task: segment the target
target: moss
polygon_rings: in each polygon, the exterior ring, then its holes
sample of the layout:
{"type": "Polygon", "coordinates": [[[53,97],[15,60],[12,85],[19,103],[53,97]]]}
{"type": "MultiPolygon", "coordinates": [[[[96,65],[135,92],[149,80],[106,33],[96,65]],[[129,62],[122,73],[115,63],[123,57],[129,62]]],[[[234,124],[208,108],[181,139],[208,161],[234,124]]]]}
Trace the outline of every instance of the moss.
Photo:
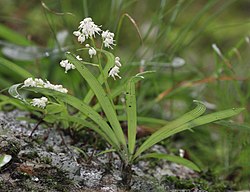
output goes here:
{"type": "Polygon", "coordinates": [[[49,145],[50,146],[46,146],[48,147],[46,148],[48,152],[53,152],[54,151],[53,146],[49,145]]]}
{"type": "Polygon", "coordinates": [[[176,177],[168,176],[165,177],[161,184],[165,185],[165,188],[169,190],[177,189],[194,190],[194,189],[199,190],[204,190],[210,192],[223,192],[229,190],[234,190],[234,187],[230,185],[231,184],[225,181],[221,181],[215,177],[213,178],[209,177],[209,180],[204,179],[202,175],[201,176],[200,178],[186,179],[180,179],[176,177]]]}
{"type": "Polygon", "coordinates": [[[52,160],[50,157],[41,157],[40,160],[41,162],[47,164],[51,164],[52,160]]]}
{"type": "Polygon", "coordinates": [[[12,157],[16,157],[20,150],[20,144],[18,142],[11,140],[5,140],[7,141],[3,143],[2,141],[0,148],[0,153],[6,153],[12,156],[12,157]]]}
{"type": "Polygon", "coordinates": [[[25,157],[29,159],[34,159],[40,156],[38,154],[36,151],[31,151],[29,152],[28,152],[22,155],[22,157],[25,157]]]}
{"type": "Polygon", "coordinates": [[[72,187],[72,180],[71,180],[68,178],[66,173],[59,169],[54,167],[54,168],[39,169],[39,173],[38,178],[40,178],[40,182],[41,182],[48,187],[46,188],[53,189],[59,191],[60,191],[64,192],[69,191],[70,187],[72,187]]]}
{"type": "Polygon", "coordinates": [[[34,169],[33,175],[29,175],[25,173],[20,172],[16,170],[15,169],[11,175],[10,174],[11,179],[9,180],[15,180],[15,182],[7,180],[3,181],[0,180],[0,192],[2,188],[6,190],[4,191],[17,191],[28,192],[32,191],[39,192],[60,192],[58,191],[63,192],[74,191],[73,181],[68,178],[66,173],[54,167],[47,167],[45,168],[40,168],[34,169]],[[34,178],[38,178],[38,180],[34,180],[34,178]]]}

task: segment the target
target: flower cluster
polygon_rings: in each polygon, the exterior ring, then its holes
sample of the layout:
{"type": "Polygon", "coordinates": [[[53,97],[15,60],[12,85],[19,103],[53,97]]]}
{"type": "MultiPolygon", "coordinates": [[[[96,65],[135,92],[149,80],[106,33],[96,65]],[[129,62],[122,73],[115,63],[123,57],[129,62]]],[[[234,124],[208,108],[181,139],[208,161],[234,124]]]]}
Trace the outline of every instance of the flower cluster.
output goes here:
{"type": "MultiPolygon", "coordinates": [[[[97,26],[92,20],[92,18],[85,18],[85,19],[81,21],[77,31],[74,31],[73,34],[78,37],[78,42],[82,43],[85,42],[86,39],[95,37],[95,34],[101,35],[100,34],[99,32],[102,32],[101,36],[102,36],[104,47],[110,48],[113,49],[112,46],[115,46],[114,41],[114,33],[110,32],[108,31],[110,30],[103,31],[101,30],[101,26],[97,26]]],[[[92,55],[94,55],[93,53],[92,55]]]]}
{"type": "Polygon", "coordinates": [[[105,30],[107,31],[103,31],[102,34],[102,35],[104,46],[105,47],[113,49],[111,46],[112,45],[114,45],[115,47],[114,41],[113,37],[114,39],[114,33],[110,32],[108,31],[110,30],[105,30]]]}
{"type": "Polygon", "coordinates": [[[115,77],[116,76],[121,79],[121,78],[118,73],[120,72],[121,63],[120,62],[120,58],[119,57],[115,57],[115,65],[109,72],[109,76],[113,77],[114,79],[115,80],[116,80],[115,77]]]}
{"type": "Polygon", "coordinates": [[[23,87],[37,87],[50,89],[64,93],[66,93],[69,91],[61,85],[57,85],[51,84],[48,80],[44,81],[42,79],[38,78],[32,79],[34,78],[29,78],[25,80],[24,83],[23,87]]]}
{"type": "MultiPolygon", "coordinates": [[[[114,33],[113,33],[108,30],[104,31],[100,28],[101,26],[96,25],[92,20],[90,17],[86,18],[81,21],[77,31],[74,31],[73,34],[78,37],[78,42],[82,43],[86,41],[84,40],[91,38],[92,40],[94,39],[96,34],[100,35],[101,32],[102,44],[104,47],[113,49],[112,45],[113,46],[115,46],[114,33]]],[[[119,75],[121,65],[119,56],[115,58],[115,66],[109,70],[109,76],[111,76],[115,81],[115,77],[121,78],[119,75]]],[[[73,69],[76,67],[67,60],[64,60],[60,62],[60,65],[65,68],[65,72],[66,74],[68,70],[73,69]]],[[[97,54],[97,52],[95,48],[90,46],[89,44],[86,44],[85,47],[88,48],[88,53],[90,57],[91,58],[97,54]]]]}
{"type": "MultiPolygon", "coordinates": [[[[68,71],[68,70],[73,69],[75,69],[75,66],[67,60],[63,60],[60,62],[60,66],[65,68],[65,73],[69,72],[68,71]]],[[[84,60],[78,55],[75,57],[80,61],[84,60]]]]}
{"type": "Polygon", "coordinates": [[[48,100],[46,97],[42,97],[40,98],[36,98],[32,99],[31,104],[34,106],[41,108],[45,108],[47,104],[48,100]]]}
{"type": "Polygon", "coordinates": [[[67,60],[63,60],[60,62],[60,66],[65,68],[65,73],[69,72],[67,71],[71,69],[75,69],[75,66],[67,60]]]}
{"type": "Polygon", "coordinates": [[[100,34],[98,33],[102,30],[92,21],[92,18],[85,18],[85,19],[81,21],[79,27],[78,26],[78,31],[74,31],[73,34],[78,37],[78,41],[81,43],[83,43],[86,39],[90,38],[95,37],[95,33],[100,34]]]}

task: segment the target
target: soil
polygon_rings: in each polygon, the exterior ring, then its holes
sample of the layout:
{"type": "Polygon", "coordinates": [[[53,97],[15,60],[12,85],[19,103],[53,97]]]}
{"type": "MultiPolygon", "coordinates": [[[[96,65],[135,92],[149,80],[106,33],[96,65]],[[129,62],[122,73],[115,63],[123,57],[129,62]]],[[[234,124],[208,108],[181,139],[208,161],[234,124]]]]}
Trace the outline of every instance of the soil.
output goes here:
{"type": "MultiPolygon", "coordinates": [[[[121,163],[117,155],[114,153],[105,154],[97,156],[98,152],[97,148],[98,144],[93,145],[88,145],[88,140],[91,141],[91,135],[79,137],[73,137],[68,130],[59,129],[52,126],[51,129],[40,124],[33,133],[33,129],[37,125],[21,118],[32,119],[28,113],[16,110],[9,112],[0,112],[0,155],[6,154],[12,157],[11,161],[0,168],[0,192],[69,192],[79,192],[83,191],[90,192],[115,192],[132,191],[137,192],[186,191],[233,191],[233,187],[224,182],[218,182],[213,175],[208,172],[199,174],[183,166],[162,160],[160,161],[141,161],[132,167],[133,174],[130,186],[121,186],[121,163]]],[[[168,152],[162,146],[156,145],[152,150],[158,152],[168,152]]]]}

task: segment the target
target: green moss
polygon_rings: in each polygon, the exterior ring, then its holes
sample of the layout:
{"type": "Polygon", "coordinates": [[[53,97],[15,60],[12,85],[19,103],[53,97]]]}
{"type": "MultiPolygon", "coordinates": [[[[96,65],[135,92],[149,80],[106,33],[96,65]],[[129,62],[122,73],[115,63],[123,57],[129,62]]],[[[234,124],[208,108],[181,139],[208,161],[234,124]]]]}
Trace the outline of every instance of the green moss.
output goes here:
{"type": "Polygon", "coordinates": [[[220,180],[215,177],[211,178],[211,175],[205,176],[206,180],[202,174],[199,178],[187,179],[180,179],[176,177],[174,177],[166,176],[164,180],[162,182],[163,185],[167,186],[167,187],[169,190],[174,189],[179,189],[192,190],[190,189],[204,190],[210,192],[223,192],[229,190],[234,190],[234,188],[229,182],[223,181],[220,180]]]}
{"type": "Polygon", "coordinates": [[[41,162],[47,164],[51,164],[52,160],[50,157],[41,157],[40,160],[41,162]]]}
{"type": "Polygon", "coordinates": [[[29,159],[34,159],[40,156],[38,154],[36,151],[31,151],[25,154],[23,154],[23,157],[25,157],[29,159]]]}
{"type": "Polygon", "coordinates": [[[69,191],[70,186],[72,186],[72,180],[71,180],[68,178],[66,173],[61,170],[57,168],[49,168],[45,169],[40,169],[39,172],[38,178],[40,178],[40,182],[41,182],[48,187],[46,188],[53,189],[64,192],[69,191]]]}
{"type": "Polygon", "coordinates": [[[48,147],[47,145],[47,151],[49,152],[53,152],[54,151],[53,146],[49,145],[48,147]]]}
{"type": "Polygon", "coordinates": [[[6,153],[12,156],[12,157],[16,157],[20,150],[20,145],[19,143],[12,140],[7,140],[6,143],[2,144],[0,149],[0,153],[6,153]]]}

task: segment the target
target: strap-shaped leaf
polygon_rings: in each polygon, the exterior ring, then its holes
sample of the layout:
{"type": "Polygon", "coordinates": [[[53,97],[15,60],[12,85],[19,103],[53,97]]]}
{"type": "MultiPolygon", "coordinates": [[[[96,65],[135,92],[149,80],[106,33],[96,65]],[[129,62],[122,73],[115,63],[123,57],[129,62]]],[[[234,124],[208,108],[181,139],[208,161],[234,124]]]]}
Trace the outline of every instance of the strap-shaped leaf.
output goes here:
{"type": "Polygon", "coordinates": [[[128,134],[128,145],[129,153],[132,154],[134,153],[135,144],[136,140],[136,135],[137,121],[136,102],[135,87],[135,83],[133,80],[133,78],[131,78],[127,85],[126,92],[126,110],[127,114],[128,134]]]}
{"type": "Polygon", "coordinates": [[[68,53],[66,56],[70,62],[74,64],[76,68],[84,79],[85,79],[96,96],[111,126],[117,138],[122,145],[125,150],[127,149],[125,137],[123,133],[123,131],[119,122],[117,118],[117,114],[113,108],[111,103],[101,84],[100,83],[85,66],[81,64],[81,62],[76,59],[72,54],[68,53]]]}
{"type": "Polygon", "coordinates": [[[185,114],[181,117],[171,122],[170,122],[165,126],[164,126],[150,136],[140,147],[137,151],[134,156],[134,160],[136,158],[143,152],[154,145],[155,144],[165,139],[170,136],[169,133],[170,131],[175,129],[180,126],[198,117],[204,113],[206,109],[205,105],[200,102],[195,102],[197,103],[197,107],[191,111],[185,114]]]}
{"type": "MultiPolygon", "coordinates": [[[[137,116],[137,121],[139,125],[140,122],[141,126],[143,124],[155,124],[160,126],[160,125],[162,126],[168,124],[169,122],[165,120],[161,119],[154,118],[150,117],[137,116]]],[[[128,119],[127,118],[126,116],[118,116],[118,118],[120,121],[124,121],[128,119]]],[[[153,128],[152,126],[152,129],[157,130],[160,128],[153,128]]]]}
{"type": "Polygon", "coordinates": [[[244,110],[246,109],[244,108],[231,108],[233,109],[229,109],[217,112],[199,117],[181,126],[171,131],[170,134],[172,135],[179,132],[184,130],[189,129],[202,125],[206,124],[219,120],[227,118],[234,116],[238,114],[244,110]]]}
{"type": "Polygon", "coordinates": [[[152,158],[163,159],[173,162],[183,165],[196,171],[200,171],[200,169],[197,165],[190,161],[184,158],[177,156],[173,155],[169,155],[161,153],[148,153],[150,154],[146,154],[139,158],[141,159],[148,158],[152,158]]]}
{"type": "MultiPolygon", "coordinates": [[[[234,116],[238,114],[244,110],[244,108],[234,108],[226,110],[225,110],[202,116],[195,119],[173,129],[167,130],[164,134],[164,138],[166,138],[170,136],[185,130],[190,129],[195,127],[213,122],[219,120],[227,118],[234,116]]],[[[135,154],[134,159],[140,154],[139,152],[137,156],[137,154],[135,154]]],[[[138,152],[140,150],[139,148],[138,152]]]]}
{"type": "MultiPolygon", "coordinates": [[[[127,114],[128,132],[128,147],[130,155],[132,155],[134,152],[136,140],[137,119],[136,104],[135,83],[144,78],[142,75],[154,72],[152,71],[144,71],[146,72],[139,73],[131,78],[130,79],[127,84],[126,91],[126,110],[127,114]]],[[[131,158],[132,158],[132,156],[128,157],[131,158]]]]}

